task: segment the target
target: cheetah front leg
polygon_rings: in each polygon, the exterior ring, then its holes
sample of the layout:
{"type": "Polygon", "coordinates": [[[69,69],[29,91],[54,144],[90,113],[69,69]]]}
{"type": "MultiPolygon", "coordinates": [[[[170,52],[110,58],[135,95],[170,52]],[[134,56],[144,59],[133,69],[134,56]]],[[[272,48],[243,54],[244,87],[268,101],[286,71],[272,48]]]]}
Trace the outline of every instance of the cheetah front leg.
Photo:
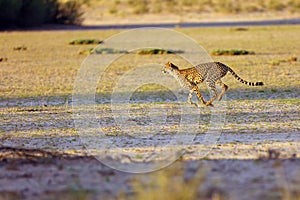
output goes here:
{"type": "Polygon", "coordinates": [[[194,92],[195,92],[199,100],[200,100],[205,106],[207,102],[205,101],[198,88],[198,86],[194,86],[192,90],[194,92]]]}
{"type": "Polygon", "coordinates": [[[194,89],[190,90],[190,92],[188,96],[188,103],[197,107],[199,106],[195,103],[193,101],[192,103],[192,98],[194,90],[192,90],[194,89]]]}
{"type": "Polygon", "coordinates": [[[193,89],[193,90],[196,94],[200,101],[204,104],[206,104],[206,102],[202,96],[197,86],[196,85],[193,89]]]}
{"type": "Polygon", "coordinates": [[[191,100],[194,92],[195,92],[200,101],[205,105],[206,103],[201,94],[197,86],[193,86],[191,90],[190,91],[188,98],[188,103],[189,103],[196,106],[197,107],[199,106],[191,100]]]}

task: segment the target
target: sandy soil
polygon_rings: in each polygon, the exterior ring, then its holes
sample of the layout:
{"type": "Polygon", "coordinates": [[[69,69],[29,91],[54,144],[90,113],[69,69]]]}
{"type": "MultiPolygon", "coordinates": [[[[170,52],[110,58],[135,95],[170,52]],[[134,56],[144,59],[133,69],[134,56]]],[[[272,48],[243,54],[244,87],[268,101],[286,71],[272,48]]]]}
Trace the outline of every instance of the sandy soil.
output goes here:
{"type": "MultiPolygon", "coordinates": [[[[131,184],[133,180],[143,180],[155,177],[155,173],[143,175],[135,175],[117,171],[107,167],[102,164],[97,160],[89,156],[80,156],[57,153],[47,153],[40,150],[33,150],[29,151],[23,149],[1,148],[0,166],[0,181],[1,199],[72,199],[76,198],[89,199],[101,199],[105,198],[114,199],[121,199],[124,194],[128,197],[134,197],[135,194],[131,184]]],[[[213,194],[219,194],[225,199],[294,199],[299,195],[299,189],[300,179],[299,168],[300,160],[295,158],[285,159],[271,159],[266,157],[258,160],[239,159],[228,159],[193,161],[184,160],[178,161],[183,168],[185,180],[195,178],[196,174],[205,172],[205,180],[200,187],[196,188],[201,196],[211,198],[213,194]]],[[[172,169],[171,165],[168,170],[172,169]]]]}
{"type": "MultiPolygon", "coordinates": [[[[289,103],[280,103],[276,100],[256,100],[254,101],[228,101],[226,121],[221,134],[216,141],[206,143],[205,139],[210,139],[206,133],[197,134],[191,145],[183,145],[179,147],[185,154],[179,155],[177,163],[184,168],[184,177],[188,180],[196,177],[195,173],[205,173],[205,180],[200,186],[195,188],[201,197],[211,197],[218,194],[227,199],[290,199],[299,196],[300,175],[299,166],[299,121],[300,117],[298,112],[300,104],[296,100],[289,103]],[[283,112],[274,112],[279,109],[283,112]]],[[[6,111],[15,117],[5,126],[6,131],[12,134],[2,138],[0,153],[0,183],[1,199],[72,199],[77,196],[86,199],[100,199],[104,197],[112,199],[124,197],[133,198],[136,192],[132,185],[134,180],[142,184],[143,180],[153,178],[157,172],[141,175],[123,172],[107,167],[97,160],[100,152],[94,151],[86,151],[82,139],[74,131],[69,133],[61,128],[61,133],[53,132],[53,128],[74,127],[71,111],[66,107],[60,108],[54,106],[31,109],[17,108],[6,111]],[[18,130],[18,135],[13,135],[13,130],[18,130]],[[24,119],[31,120],[24,124],[24,119]]],[[[151,143],[140,143],[149,141],[149,136],[145,135],[137,136],[132,140],[132,136],[120,135],[106,136],[117,145],[124,145],[121,151],[111,149],[110,157],[100,157],[101,161],[111,166],[117,163],[121,165],[116,169],[126,169],[127,165],[133,167],[142,163],[163,162],[159,156],[155,156],[150,161],[145,159],[151,149],[147,149],[151,143]],[[135,144],[123,142],[137,140],[135,144]],[[114,159],[109,163],[107,159],[114,159]]],[[[135,132],[140,126],[147,130],[151,126],[157,126],[157,124],[146,123],[147,118],[155,112],[149,112],[149,106],[145,103],[133,107],[130,111],[131,116],[136,120],[127,130],[135,132]]],[[[97,108],[98,117],[103,121],[103,131],[109,134],[115,133],[116,128],[111,119],[107,118],[107,103],[97,108]]],[[[178,147],[172,150],[172,146],[164,146],[163,140],[171,140],[173,136],[159,134],[152,137],[152,141],[159,146],[154,149],[164,153],[171,149],[171,156],[178,147]]],[[[203,120],[198,126],[204,132],[209,129],[210,117],[204,117],[210,114],[210,108],[202,107],[200,112],[203,120]]],[[[173,123],[166,127],[166,131],[172,131],[176,125],[176,109],[172,110],[173,123]]],[[[153,104],[153,108],[170,106],[162,104],[153,104]]],[[[174,163],[170,161],[171,165],[163,170],[172,170],[174,163]]],[[[170,112],[167,108],[166,115],[170,112]]]]}

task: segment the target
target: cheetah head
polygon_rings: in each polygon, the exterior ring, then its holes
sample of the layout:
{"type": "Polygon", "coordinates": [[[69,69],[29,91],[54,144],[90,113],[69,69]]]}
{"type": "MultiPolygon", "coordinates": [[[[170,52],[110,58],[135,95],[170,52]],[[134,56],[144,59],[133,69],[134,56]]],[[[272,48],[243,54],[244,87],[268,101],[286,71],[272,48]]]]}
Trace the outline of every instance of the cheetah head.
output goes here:
{"type": "Polygon", "coordinates": [[[163,66],[162,71],[164,73],[171,73],[175,71],[179,70],[179,68],[177,66],[170,62],[168,62],[163,66]]]}

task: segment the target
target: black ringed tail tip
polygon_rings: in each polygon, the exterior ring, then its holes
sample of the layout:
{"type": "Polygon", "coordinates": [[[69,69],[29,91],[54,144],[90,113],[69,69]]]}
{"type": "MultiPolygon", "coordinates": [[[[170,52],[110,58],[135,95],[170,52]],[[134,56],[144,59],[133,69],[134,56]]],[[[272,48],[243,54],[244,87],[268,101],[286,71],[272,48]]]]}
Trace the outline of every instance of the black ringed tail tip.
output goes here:
{"type": "Polygon", "coordinates": [[[263,86],[265,84],[262,82],[256,82],[255,86],[263,86]]]}
{"type": "Polygon", "coordinates": [[[262,86],[265,84],[262,82],[254,82],[256,83],[252,82],[249,82],[245,80],[244,80],[237,75],[231,68],[227,66],[230,73],[239,81],[244,84],[251,86],[262,86]]]}

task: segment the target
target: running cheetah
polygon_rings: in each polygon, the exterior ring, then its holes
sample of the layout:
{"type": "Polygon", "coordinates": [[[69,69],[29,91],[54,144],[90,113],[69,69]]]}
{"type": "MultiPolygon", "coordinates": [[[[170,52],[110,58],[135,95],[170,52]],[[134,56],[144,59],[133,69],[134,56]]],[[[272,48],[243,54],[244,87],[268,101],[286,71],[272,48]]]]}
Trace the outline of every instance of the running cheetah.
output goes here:
{"type": "Polygon", "coordinates": [[[250,86],[264,86],[263,82],[249,82],[244,80],[237,75],[231,68],[224,64],[220,62],[212,62],[201,64],[191,68],[185,69],[180,70],[177,66],[170,62],[169,62],[164,65],[162,72],[164,73],[168,73],[174,77],[180,84],[184,88],[189,90],[190,92],[188,96],[188,103],[193,105],[198,106],[197,104],[192,102],[192,96],[194,91],[199,99],[204,105],[209,106],[213,106],[212,102],[218,97],[219,102],[229,87],[220,80],[226,75],[228,71],[238,80],[243,83],[250,86]],[[197,85],[203,82],[204,80],[208,87],[211,92],[211,99],[206,102],[203,98],[199,90],[197,85]],[[217,82],[222,88],[221,94],[220,92],[219,96],[215,85],[217,82]]]}

